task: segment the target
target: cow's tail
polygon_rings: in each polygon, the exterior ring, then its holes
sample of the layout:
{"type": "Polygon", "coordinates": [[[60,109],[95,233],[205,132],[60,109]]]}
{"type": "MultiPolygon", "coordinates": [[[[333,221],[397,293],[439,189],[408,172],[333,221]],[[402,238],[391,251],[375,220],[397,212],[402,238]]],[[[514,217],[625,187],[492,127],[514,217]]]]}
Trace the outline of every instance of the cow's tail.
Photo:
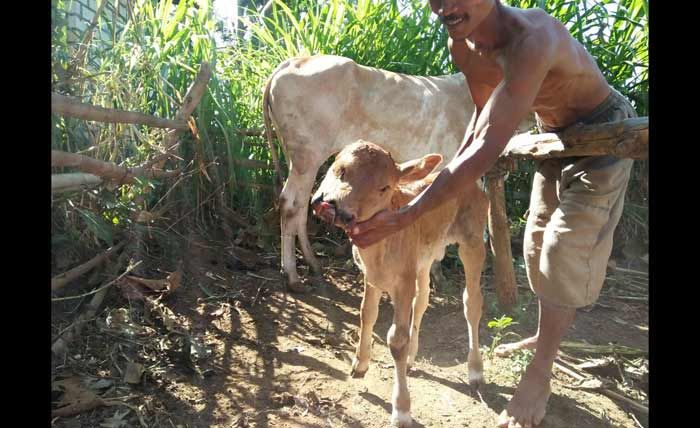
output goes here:
{"type": "Polygon", "coordinates": [[[276,148],[273,141],[273,134],[271,114],[269,102],[270,89],[272,80],[277,70],[275,70],[268,79],[264,90],[263,99],[263,113],[265,132],[269,147],[274,167],[275,175],[274,180],[275,194],[275,198],[278,198],[281,192],[282,187],[283,177],[276,148]]]}

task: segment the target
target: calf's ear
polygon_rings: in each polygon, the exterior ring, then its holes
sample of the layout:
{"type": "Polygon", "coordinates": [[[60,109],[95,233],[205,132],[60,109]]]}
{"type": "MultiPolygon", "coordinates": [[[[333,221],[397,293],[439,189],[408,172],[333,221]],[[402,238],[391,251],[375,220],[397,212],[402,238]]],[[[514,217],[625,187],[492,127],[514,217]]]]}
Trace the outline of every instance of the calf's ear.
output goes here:
{"type": "Polygon", "coordinates": [[[432,172],[442,161],[443,159],[442,155],[438,154],[429,154],[420,159],[411,160],[403,163],[398,166],[400,173],[400,183],[406,183],[422,179],[432,172]]]}

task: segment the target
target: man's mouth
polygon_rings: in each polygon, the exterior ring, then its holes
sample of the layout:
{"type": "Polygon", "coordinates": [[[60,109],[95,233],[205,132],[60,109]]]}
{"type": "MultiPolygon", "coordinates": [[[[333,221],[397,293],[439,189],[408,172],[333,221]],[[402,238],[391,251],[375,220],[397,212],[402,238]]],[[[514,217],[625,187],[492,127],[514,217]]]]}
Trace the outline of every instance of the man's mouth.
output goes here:
{"type": "Polygon", "coordinates": [[[448,16],[444,16],[440,17],[440,20],[449,28],[447,29],[452,28],[463,22],[467,20],[469,18],[465,15],[460,16],[454,15],[450,15],[448,16]]]}

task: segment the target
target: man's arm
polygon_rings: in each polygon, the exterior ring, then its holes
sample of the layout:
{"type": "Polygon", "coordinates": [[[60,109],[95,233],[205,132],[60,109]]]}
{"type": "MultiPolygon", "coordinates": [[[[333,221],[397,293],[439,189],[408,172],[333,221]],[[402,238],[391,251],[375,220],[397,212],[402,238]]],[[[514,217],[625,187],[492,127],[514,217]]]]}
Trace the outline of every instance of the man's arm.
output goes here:
{"type": "Polygon", "coordinates": [[[537,34],[524,39],[508,58],[503,80],[495,89],[477,120],[472,143],[467,146],[466,140],[459,153],[438,175],[432,184],[406,206],[395,213],[380,213],[368,221],[355,225],[350,236],[356,245],[364,247],[380,240],[412,223],[421,216],[451,199],[461,190],[481,177],[496,161],[519,125],[531,109],[540,87],[554,60],[554,47],[545,34],[537,34]]]}

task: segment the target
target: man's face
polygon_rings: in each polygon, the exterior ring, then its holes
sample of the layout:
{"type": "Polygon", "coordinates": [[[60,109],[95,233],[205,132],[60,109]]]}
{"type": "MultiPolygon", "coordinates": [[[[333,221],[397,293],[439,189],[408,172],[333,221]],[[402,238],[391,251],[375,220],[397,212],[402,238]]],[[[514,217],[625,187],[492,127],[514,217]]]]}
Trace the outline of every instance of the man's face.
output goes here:
{"type": "Polygon", "coordinates": [[[495,0],[430,0],[431,10],[438,15],[440,20],[446,28],[450,37],[454,40],[461,40],[469,37],[474,30],[483,20],[490,10],[495,0]]]}

